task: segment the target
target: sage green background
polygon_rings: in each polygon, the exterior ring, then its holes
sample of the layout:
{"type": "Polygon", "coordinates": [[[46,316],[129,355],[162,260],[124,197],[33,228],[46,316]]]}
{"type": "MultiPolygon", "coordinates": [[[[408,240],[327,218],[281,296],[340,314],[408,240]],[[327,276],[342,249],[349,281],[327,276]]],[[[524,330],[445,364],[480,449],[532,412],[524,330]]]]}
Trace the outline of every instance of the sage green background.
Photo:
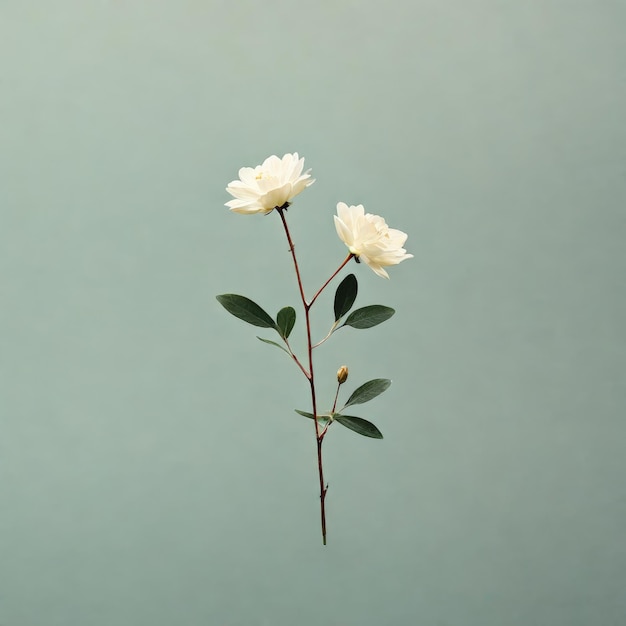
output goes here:
{"type": "MultiPolygon", "coordinates": [[[[397,626],[621,626],[626,618],[625,352],[626,340],[626,4],[617,0],[496,0],[294,1],[6,0],[0,3],[0,291],[0,625],[5,626],[397,626]],[[301,152],[317,180],[288,211],[309,292],[322,283],[346,253],[331,224],[336,202],[360,203],[410,234],[407,249],[415,255],[382,280],[363,265],[351,265],[361,284],[358,304],[386,303],[399,311],[391,321],[371,331],[343,330],[318,351],[318,373],[324,406],[338,365],[351,367],[347,392],[371,377],[390,377],[394,382],[387,394],[354,412],[377,423],[386,439],[371,441],[335,425],[327,438],[329,546],[321,547],[313,431],[292,408],[308,408],[306,382],[285,356],[254,338],[272,335],[232,319],[213,298],[224,291],[246,294],[273,312],[298,300],[286,245],[276,215],[245,217],[228,212],[224,188],[242,166],[291,151],[301,152]]],[[[315,333],[324,333],[332,309],[332,290],[315,312],[315,333]]]]}

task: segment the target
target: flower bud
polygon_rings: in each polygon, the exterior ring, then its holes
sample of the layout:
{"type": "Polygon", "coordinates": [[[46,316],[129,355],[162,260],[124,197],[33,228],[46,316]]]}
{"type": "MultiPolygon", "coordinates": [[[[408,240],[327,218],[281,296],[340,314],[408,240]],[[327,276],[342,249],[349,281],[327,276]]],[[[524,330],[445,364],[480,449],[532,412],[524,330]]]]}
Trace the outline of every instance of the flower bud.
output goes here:
{"type": "Polygon", "coordinates": [[[348,369],[346,365],[340,367],[337,373],[337,378],[338,382],[340,385],[346,382],[346,381],[348,377],[348,369]]]}

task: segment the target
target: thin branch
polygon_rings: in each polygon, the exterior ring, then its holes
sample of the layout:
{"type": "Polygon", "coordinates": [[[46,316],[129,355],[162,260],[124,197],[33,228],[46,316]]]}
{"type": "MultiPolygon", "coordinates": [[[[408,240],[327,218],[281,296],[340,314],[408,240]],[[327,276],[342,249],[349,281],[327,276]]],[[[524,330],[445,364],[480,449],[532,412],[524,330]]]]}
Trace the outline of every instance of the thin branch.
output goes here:
{"type": "Polygon", "coordinates": [[[350,252],[338,268],[331,276],[322,286],[314,296],[308,305],[310,308],[325,288],[355,255],[350,252]]]}
{"type": "Polygon", "coordinates": [[[325,337],[317,343],[312,346],[312,348],[316,348],[323,344],[326,340],[328,340],[333,333],[337,328],[337,325],[339,320],[338,320],[332,325],[331,329],[325,337]]]}
{"type": "Polygon", "coordinates": [[[334,414],[335,412],[336,407],[338,398],[339,391],[342,383],[338,382],[336,393],[334,400],[333,405],[331,412],[331,414],[334,414]]]}
{"type": "Polygon", "coordinates": [[[286,337],[283,337],[283,340],[287,347],[289,353],[292,358],[306,377],[309,378],[309,374],[301,363],[300,361],[291,348],[291,347],[286,337]]]}

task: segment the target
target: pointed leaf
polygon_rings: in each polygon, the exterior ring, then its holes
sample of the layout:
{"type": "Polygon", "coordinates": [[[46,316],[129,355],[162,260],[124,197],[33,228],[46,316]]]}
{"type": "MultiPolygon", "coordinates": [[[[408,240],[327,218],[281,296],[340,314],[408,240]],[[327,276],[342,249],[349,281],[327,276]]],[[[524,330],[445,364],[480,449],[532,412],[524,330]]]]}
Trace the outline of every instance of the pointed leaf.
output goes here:
{"type": "Polygon", "coordinates": [[[373,327],[387,320],[395,314],[395,310],[389,307],[378,305],[373,305],[361,308],[352,312],[342,326],[350,326],[357,329],[364,329],[373,327]]]}
{"type": "Polygon", "coordinates": [[[267,344],[273,345],[274,346],[280,349],[286,353],[290,356],[289,351],[279,344],[273,341],[257,336],[257,339],[267,344]]]}
{"type": "Polygon", "coordinates": [[[217,299],[227,311],[236,317],[246,322],[256,326],[276,329],[276,325],[274,321],[261,307],[251,300],[243,296],[234,294],[224,294],[216,296],[217,299]]]}
{"type": "Polygon", "coordinates": [[[364,436],[379,439],[384,439],[382,434],[375,425],[368,421],[358,417],[341,415],[335,414],[333,420],[352,430],[364,436]]]}
{"type": "Polygon", "coordinates": [[[387,379],[374,379],[365,383],[359,387],[353,392],[344,406],[344,408],[351,405],[364,403],[369,401],[376,397],[388,389],[391,384],[391,380],[387,379]]]}
{"type": "Polygon", "coordinates": [[[335,321],[337,321],[347,313],[353,305],[357,295],[358,289],[358,285],[357,280],[354,274],[348,274],[339,285],[335,293],[334,306],[335,321]]]}
{"type": "MultiPolygon", "coordinates": [[[[318,421],[321,426],[325,426],[329,420],[329,416],[327,415],[322,415],[318,416],[318,421]]],[[[295,412],[301,415],[310,419],[314,419],[314,415],[311,413],[295,409],[295,412]]]]}
{"type": "Polygon", "coordinates": [[[296,318],[296,313],[293,307],[288,306],[281,309],[277,315],[277,321],[278,331],[281,336],[285,338],[288,338],[295,324],[296,318]]]}

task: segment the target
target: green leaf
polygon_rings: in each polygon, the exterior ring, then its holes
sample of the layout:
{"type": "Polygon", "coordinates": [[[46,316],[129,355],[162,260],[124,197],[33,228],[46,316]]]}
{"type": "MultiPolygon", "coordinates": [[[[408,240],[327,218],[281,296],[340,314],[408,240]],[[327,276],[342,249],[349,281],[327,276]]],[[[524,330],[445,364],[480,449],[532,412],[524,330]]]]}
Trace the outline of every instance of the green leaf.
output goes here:
{"type": "Polygon", "coordinates": [[[279,344],[273,341],[257,336],[257,339],[267,344],[269,344],[274,346],[280,349],[286,353],[290,356],[291,356],[287,349],[279,344]]]}
{"type": "Polygon", "coordinates": [[[382,434],[375,425],[368,421],[358,417],[335,414],[333,420],[352,430],[364,436],[379,439],[384,439],[382,434]]]}
{"type": "Polygon", "coordinates": [[[278,329],[275,322],[261,307],[251,300],[243,296],[234,294],[225,294],[216,296],[217,299],[227,311],[236,317],[250,324],[261,327],[278,329]]]}
{"type": "Polygon", "coordinates": [[[391,384],[391,380],[387,379],[374,379],[365,383],[359,387],[353,392],[344,406],[344,408],[351,405],[364,403],[369,401],[376,397],[388,389],[391,384]]]}
{"type": "MultiPolygon", "coordinates": [[[[319,416],[318,417],[318,422],[323,426],[325,426],[329,419],[329,415],[321,415],[319,416]]],[[[295,412],[301,415],[310,419],[314,419],[314,415],[311,413],[295,409],[295,412]]]]}
{"type": "Polygon", "coordinates": [[[335,293],[334,306],[335,321],[337,321],[347,313],[353,305],[357,295],[358,287],[357,279],[354,274],[348,274],[339,285],[335,293]]]}
{"type": "Polygon", "coordinates": [[[295,324],[296,318],[296,313],[293,307],[288,306],[281,309],[277,315],[277,321],[278,331],[284,339],[288,338],[295,324]]]}
{"type": "Polygon", "coordinates": [[[378,305],[373,305],[361,308],[354,311],[350,314],[342,326],[350,326],[357,329],[364,329],[373,327],[387,320],[395,314],[395,310],[389,307],[378,305]]]}

